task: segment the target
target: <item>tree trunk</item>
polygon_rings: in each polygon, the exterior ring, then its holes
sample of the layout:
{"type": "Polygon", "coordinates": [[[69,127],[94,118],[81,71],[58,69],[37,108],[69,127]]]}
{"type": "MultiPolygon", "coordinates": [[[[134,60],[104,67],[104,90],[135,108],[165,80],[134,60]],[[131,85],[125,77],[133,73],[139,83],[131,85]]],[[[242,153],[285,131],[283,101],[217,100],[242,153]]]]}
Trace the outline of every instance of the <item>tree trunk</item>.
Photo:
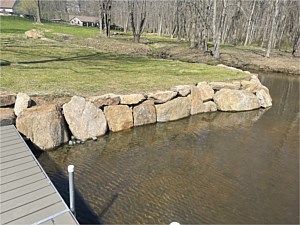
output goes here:
{"type": "Polygon", "coordinates": [[[296,55],[295,55],[298,49],[299,49],[300,43],[300,31],[298,31],[296,36],[294,40],[292,54],[295,58],[296,55]]]}
{"type": "Polygon", "coordinates": [[[275,11],[272,21],[271,30],[269,38],[268,45],[265,57],[270,57],[270,54],[273,42],[273,38],[276,26],[276,19],[278,12],[278,0],[276,0],[274,4],[275,10],[275,11]]]}
{"type": "Polygon", "coordinates": [[[128,14],[126,21],[124,25],[124,32],[127,32],[128,30],[128,24],[130,15],[128,14]]]}
{"type": "MultiPolygon", "coordinates": [[[[215,37],[213,57],[216,59],[219,59],[220,57],[220,50],[221,32],[224,25],[225,15],[225,10],[226,0],[222,0],[223,6],[222,4],[222,9],[221,16],[220,20],[218,24],[217,31],[215,27],[215,37]]],[[[214,18],[216,17],[216,0],[214,0],[214,18]]],[[[213,20],[217,21],[216,20],[216,19],[213,20]]],[[[216,26],[215,24],[214,27],[216,26]]]]}
{"type": "Polygon", "coordinates": [[[245,47],[248,43],[249,35],[250,35],[251,27],[252,18],[253,16],[256,3],[256,0],[253,0],[253,3],[251,13],[248,19],[247,27],[246,36],[244,44],[245,47]]]}
{"type": "Polygon", "coordinates": [[[160,13],[160,20],[158,32],[158,36],[161,36],[162,34],[162,25],[163,21],[163,17],[160,13]]]}
{"type": "Polygon", "coordinates": [[[213,41],[215,44],[216,40],[216,23],[217,9],[216,11],[217,3],[216,5],[217,1],[218,0],[214,0],[213,5],[213,25],[212,23],[213,29],[213,41]]]}
{"type": "Polygon", "coordinates": [[[40,0],[36,0],[36,5],[37,7],[36,8],[37,12],[36,23],[41,24],[41,17],[40,4],[40,0]]]}

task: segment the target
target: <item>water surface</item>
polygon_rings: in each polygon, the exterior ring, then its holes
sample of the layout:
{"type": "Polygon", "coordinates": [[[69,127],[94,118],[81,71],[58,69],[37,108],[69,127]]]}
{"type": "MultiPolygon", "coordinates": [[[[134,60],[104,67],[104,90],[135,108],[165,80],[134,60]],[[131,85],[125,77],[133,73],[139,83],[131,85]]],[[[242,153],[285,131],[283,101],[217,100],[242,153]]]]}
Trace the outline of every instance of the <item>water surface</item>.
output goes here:
{"type": "Polygon", "coordinates": [[[270,89],[274,104],[272,108],[238,113],[221,113],[201,114],[177,121],[135,128],[127,131],[110,134],[100,138],[95,142],[91,141],[75,147],[66,146],[54,151],[43,153],[38,159],[64,198],[68,201],[67,166],[74,163],[76,169],[77,211],[79,222],[84,223],[129,224],[159,224],[177,221],[183,224],[217,223],[230,224],[269,224],[287,224],[299,222],[299,77],[267,74],[261,77],[261,82],[270,89]]]}

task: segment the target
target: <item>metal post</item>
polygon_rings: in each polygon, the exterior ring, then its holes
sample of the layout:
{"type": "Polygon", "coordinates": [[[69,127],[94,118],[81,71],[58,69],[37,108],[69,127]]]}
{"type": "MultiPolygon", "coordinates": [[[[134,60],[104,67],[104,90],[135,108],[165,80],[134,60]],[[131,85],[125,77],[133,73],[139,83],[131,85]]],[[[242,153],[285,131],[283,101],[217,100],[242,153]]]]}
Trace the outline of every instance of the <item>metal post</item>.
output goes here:
{"type": "Polygon", "coordinates": [[[75,206],[75,199],[74,182],[74,165],[70,165],[68,166],[69,180],[69,188],[70,204],[70,209],[73,214],[76,215],[75,206]]]}

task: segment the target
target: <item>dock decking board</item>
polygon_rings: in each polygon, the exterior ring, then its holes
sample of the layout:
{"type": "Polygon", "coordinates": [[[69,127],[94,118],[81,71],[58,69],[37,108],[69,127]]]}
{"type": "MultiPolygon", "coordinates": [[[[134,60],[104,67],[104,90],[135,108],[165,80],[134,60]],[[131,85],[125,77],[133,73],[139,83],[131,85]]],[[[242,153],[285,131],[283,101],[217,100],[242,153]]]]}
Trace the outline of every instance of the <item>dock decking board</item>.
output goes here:
{"type": "Polygon", "coordinates": [[[14,126],[13,125],[0,127],[0,205],[0,218],[1,224],[72,224],[78,224],[78,223],[40,165],[14,126]]]}

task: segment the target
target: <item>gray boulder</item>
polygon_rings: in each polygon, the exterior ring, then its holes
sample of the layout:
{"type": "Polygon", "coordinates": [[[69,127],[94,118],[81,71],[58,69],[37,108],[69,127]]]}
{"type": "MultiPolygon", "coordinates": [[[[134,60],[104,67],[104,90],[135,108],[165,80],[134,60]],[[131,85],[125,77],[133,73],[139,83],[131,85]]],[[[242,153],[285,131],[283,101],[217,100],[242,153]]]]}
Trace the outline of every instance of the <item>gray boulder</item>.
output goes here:
{"type": "Polygon", "coordinates": [[[245,111],[260,108],[260,104],[256,96],[252,93],[248,91],[244,90],[237,90],[223,89],[219,91],[214,95],[213,99],[217,106],[217,109],[221,111],[245,111]]]}
{"type": "Polygon", "coordinates": [[[157,114],[157,122],[164,122],[176,120],[186,117],[190,115],[191,106],[191,102],[190,97],[179,97],[165,103],[157,105],[155,105],[157,114]]]}
{"type": "Polygon", "coordinates": [[[171,91],[159,91],[159,92],[148,94],[148,99],[153,99],[154,101],[154,103],[160,104],[169,101],[177,96],[177,92],[171,91]]]}
{"type": "Polygon", "coordinates": [[[101,136],[105,134],[107,130],[107,122],[105,117],[101,109],[97,108],[94,104],[88,101],[81,97],[73,96],[70,102],[63,105],[63,110],[65,118],[73,135],[78,139],[82,141],[86,141],[86,140],[96,136],[101,136]]]}
{"type": "Polygon", "coordinates": [[[133,108],[133,114],[134,126],[139,126],[149,124],[156,123],[156,111],[153,100],[148,100],[133,108]]]}
{"type": "Polygon", "coordinates": [[[31,99],[30,96],[29,96],[25,93],[18,93],[17,96],[14,108],[14,113],[15,111],[16,116],[19,116],[21,112],[25,109],[30,107],[31,103],[31,99]]]}
{"type": "Polygon", "coordinates": [[[120,104],[127,105],[134,105],[139,103],[145,100],[146,99],[144,95],[140,94],[131,94],[127,95],[120,95],[120,104]]]}
{"type": "Polygon", "coordinates": [[[0,94],[0,107],[10,106],[14,104],[15,104],[16,96],[11,94],[0,94]]]}
{"type": "Polygon", "coordinates": [[[191,90],[191,85],[178,85],[171,89],[171,91],[176,92],[178,92],[178,95],[184,97],[185,97],[190,94],[191,90]]]}
{"type": "Polygon", "coordinates": [[[269,90],[265,87],[263,88],[262,88],[256,92],[256,95],[259,101],[261,107],[266,108],[271,107],[272,105],[272,99],[269,93],[269,90]]]}
{"type": "Polygon", "coordinates": [[[209,85],[208,84],[207,82],[201,82],[197,84],[198,89],[199,87],[201,98],[204,102],[205,101],[211,100],[213,98],[214,92],[213,88],[209,85]]]}
{"type": "Polygon", "coordinates": [[[99,108],[104,107],[102,106],[117,105],[119,104],[121,99],[119,95],[116,95],[112,93],[108,93],[110,94],[107,94],[99,96],[94,96],[89,98],[89,101],[96,105],[99,108]]]}

